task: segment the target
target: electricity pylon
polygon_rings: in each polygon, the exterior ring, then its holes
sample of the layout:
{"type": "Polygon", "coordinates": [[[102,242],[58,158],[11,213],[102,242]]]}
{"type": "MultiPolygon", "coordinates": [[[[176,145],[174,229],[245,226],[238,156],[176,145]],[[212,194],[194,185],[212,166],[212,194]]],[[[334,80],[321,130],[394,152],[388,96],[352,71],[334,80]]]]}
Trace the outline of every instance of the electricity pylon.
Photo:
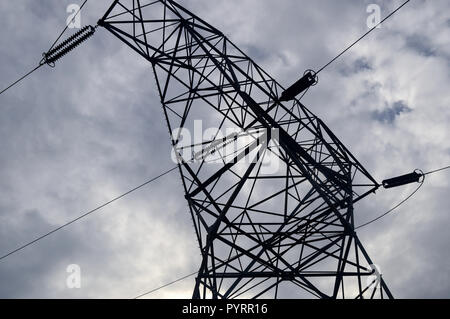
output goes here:
{"type": "Polygon", "coordinates": [[[149,62],[152,67],[170,134],[201,253],[201,260],[192,298],[256,298],[261,297],[378,298],[393,297],[354,230],[354,203],[374,192],[380,186],[325,124],[296,99],[286,98],[286,91],[221,32],[172,0],[115,0],[99,23],[149,62]],[[197,132],[199,123],[212,134],[200,140],[191,141],[185,132],[197,132]],[[222,134],[233,129],[240,130],[230,134],[222,134]]]}

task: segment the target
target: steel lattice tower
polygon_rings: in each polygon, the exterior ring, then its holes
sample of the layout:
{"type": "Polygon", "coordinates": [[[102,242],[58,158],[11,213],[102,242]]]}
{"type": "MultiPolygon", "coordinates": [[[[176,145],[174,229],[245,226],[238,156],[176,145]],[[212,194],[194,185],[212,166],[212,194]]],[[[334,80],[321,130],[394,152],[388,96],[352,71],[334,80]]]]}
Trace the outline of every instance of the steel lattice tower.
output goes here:
{"type": "Polygon", "coordinates": [[[221,298],[294,297],[345,298],[393,298],[383,279],[379,277],[378,288],[368,287],[366,278],[374,274],[373,264],[354,230],[354,203],[374,192],[380,186],[322,121],[297,100],[282,103],[279,98],[284,89],[222,33],[172,0],[115,0],[99,23],[149,62],[153,69],[165,116],[174,147],[177,151],[180,172],[202,257],[193,294],[193,298],[221,298]],[[201,120],[204,128],[216,128],[210,139],[199,144],[183,141],[180,128],[195,132],[196,120],[201,120]],[[220,132],[235,128],[245,133],[223,137],[220,132]],[[231,141],[237,146],[231,154],[224,155],[231,141]]]}

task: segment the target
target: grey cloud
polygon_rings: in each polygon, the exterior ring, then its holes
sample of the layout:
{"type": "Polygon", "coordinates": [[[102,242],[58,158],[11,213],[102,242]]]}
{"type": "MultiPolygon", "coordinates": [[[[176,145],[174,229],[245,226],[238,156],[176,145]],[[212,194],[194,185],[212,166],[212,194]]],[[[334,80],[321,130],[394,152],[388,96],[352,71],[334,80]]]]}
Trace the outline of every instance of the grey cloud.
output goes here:
{"type": "Polygon", "coordinates": [[[406,38],[406,44],[405,42],[406,47],[417,52],[417,53],[426,57],[435,56],[436,54],[436,50],[431,42],[427,37],[422,35],[414,34],[415,35],[411,35],[406,38]]]}
{"type": "Polygon", "coordinates": [[[339,68],[339,71],[342,75],[347,77],[354,74],[365,71],[369,71],[373,70],[373,66],[372,65],[366,58],[362,57],[363,58],[359,58],[354,61],[349,65],[343,65],[343,66],[339,68]]]}
{"type": "Polygon", "coordinates": [[[402,114],[403,113],[408,113],[412,111],[412,109],[405,104],[404,101],[398,101],[394,103],[393,104],[393,105],[384,109],[380,111],[376,110],[377,111],[372,112],[372,116],[374,119],[383,123],[391,124],[395,122],[396,117],[402,114]]]}

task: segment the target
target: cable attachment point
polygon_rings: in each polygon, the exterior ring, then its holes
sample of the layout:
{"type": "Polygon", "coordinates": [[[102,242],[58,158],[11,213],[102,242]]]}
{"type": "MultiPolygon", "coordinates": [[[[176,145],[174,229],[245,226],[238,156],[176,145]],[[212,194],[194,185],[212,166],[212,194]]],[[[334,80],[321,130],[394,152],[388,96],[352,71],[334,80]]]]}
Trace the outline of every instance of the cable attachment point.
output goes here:
{"type": "Polygon", "coordinates": [[[90,25],[84,27],[61,43],[45,53],[43,53],[43,58],[39,64],[47,64],[52,67],[54,67],[54,63],[82,43],[92,36],[95,32],[96,28],[90,25]]]}
{"type": "Polygon", "coordinates": [[[315,86],[318,82],[318,77],[317,73],[313,70],[311,69],[309,69],[305,71],[303,75],[304,76],[310,75],[314,81],[314,83],[310,85],[312,86],[315,86]]]}
{"type": "Polygon", "coordinates": [[[295,99],[295,97],[312,86],[315,86],[318,82],[318,77],[316,72],[312,70],[306,70],[304,73],[303,77],[296,82],[282,93],[280,99],[280,101],[289,101],[295,99]]]}

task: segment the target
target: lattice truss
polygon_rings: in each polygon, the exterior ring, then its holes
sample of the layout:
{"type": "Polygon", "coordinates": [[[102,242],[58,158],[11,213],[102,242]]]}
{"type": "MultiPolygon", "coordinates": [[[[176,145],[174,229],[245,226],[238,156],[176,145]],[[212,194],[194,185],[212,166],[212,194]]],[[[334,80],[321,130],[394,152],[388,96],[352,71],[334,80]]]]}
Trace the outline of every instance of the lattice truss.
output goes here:
{"type": "Polygon", "coordinates": [[[173,1],[156,1],[123,0],[114,2],[99,23],[151,63],[174,148],[201,252],[201,262],[193,294],[194,298],[284,298],[288,297],[351,298],[393,297],[381,277],[377,273],[354,230],[353,204],[377,189],[378,184],[322,121],[297,100],[282,104],[278,99],[284,89],[218,30],[173,1]]]}

